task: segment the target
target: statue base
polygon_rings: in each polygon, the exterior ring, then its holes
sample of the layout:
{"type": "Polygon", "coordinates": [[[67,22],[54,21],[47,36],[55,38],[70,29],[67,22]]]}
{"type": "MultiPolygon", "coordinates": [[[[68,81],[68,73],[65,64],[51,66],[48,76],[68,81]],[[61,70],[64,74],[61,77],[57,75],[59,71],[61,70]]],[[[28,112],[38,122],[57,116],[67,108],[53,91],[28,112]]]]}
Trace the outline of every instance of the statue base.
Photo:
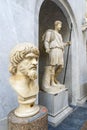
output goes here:
{"type": "Polygon", "coordinates": [[[60,92],[61,91],[67,89],[64,87],[66,86],[62,84],[58,84],[57,86],[43,87],[42,88],[43,91],[48,93],[51,94],[56,94],[60,92]]]}
{"type": "Polygon", "coordinates": [[[48,120],[49,124],[54,125],[52,126],[56,126],[64,120],[73,110],[70,106],[69,108],[68,101],[68,89],[66,88],[64,89],[63,89],[56,94],[52,94],[42,91],[40,91],[39,96],[39,103],[42,105],[46,106],[48,110],[48,120]]]}
{"type": "Polygon", "coordinates": [[[17,108],[16,109],[14,112],[16,116],[21,117],[28,117],[33,116],[38,113],[40,108],[39,107],[39,106],[35,104],[33,107],[30,107],[30,104],[19,104],[19,107],[17,108]]]}
{"type": "Polygon", "coordinates": [[[82,130],[87,130],[87,121],[85,121],[81,129],[82,130]]]}
{"type": "Polygon", "coordinates": [[[46,108],[47,107],[40,106],[40,111],[35,115],[31,117],[24,117],[20,118],[22,117],[17,117],[14,113],[14,109],[13,111],[9,113],[8,118],[8,130],[23,130],[21,129],[26,130],[48,130],[48,119],[47,112],[48,112],[46,108]]]}

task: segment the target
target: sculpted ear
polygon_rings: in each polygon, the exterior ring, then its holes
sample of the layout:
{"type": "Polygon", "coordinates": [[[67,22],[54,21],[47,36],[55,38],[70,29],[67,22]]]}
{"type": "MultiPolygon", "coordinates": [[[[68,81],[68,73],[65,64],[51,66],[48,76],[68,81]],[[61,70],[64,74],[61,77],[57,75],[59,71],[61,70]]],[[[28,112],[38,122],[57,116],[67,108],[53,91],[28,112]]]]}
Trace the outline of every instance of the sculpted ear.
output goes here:
{"type": "Polygon", "coordinates": [[[9,68],[9,72],[14,75],[14,73],[15,75],[17,71],[17,67],[11,66],[10,64],[9,68]]]}

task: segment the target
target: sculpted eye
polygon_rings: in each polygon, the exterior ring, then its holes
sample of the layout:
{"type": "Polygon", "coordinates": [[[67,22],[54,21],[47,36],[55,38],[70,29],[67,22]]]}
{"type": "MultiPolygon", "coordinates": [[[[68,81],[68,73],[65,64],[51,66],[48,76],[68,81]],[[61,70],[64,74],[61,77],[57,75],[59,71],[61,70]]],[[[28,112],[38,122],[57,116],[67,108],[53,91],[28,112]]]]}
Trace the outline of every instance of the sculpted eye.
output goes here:
{"type": "Polygon", "coordinates": [[[29,57],[30,62],[33,58],[31,57],[29,57]]]}
{"type": "Polygon", "coordinates": [[[37,56],[36,60],[37,62],[39,58],[37,56]]]}

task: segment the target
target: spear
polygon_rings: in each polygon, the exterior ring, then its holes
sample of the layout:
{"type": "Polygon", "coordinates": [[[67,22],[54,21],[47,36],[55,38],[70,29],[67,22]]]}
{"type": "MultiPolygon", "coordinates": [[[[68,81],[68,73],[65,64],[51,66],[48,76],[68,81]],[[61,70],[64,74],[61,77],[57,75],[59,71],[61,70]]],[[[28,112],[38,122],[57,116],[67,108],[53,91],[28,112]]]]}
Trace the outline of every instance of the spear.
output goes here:
{"type": "MultiPolygon", "coordinates": [[[[69,56],[70,45],[69,44],[68,48],[66,61],[65,67],[65,71],[64,75],[63,84],[65,84],[65,81],[67,68],[69,56]]],[[[71,37],[72,29],[72,22],[71,25],[70,32],[69,41],[71,41],[71,37]]]]}

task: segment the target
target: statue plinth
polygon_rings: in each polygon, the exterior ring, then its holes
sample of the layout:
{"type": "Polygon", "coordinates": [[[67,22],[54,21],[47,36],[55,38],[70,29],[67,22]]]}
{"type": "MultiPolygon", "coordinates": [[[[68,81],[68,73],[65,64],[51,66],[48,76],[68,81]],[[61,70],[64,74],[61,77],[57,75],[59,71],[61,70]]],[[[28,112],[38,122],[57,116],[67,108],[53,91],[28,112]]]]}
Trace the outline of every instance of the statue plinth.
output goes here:
{"type": "Polygon", "coordinates": [[[87,130],[87,121],[85,121],[81,129],[82,130],[87,130]]]}
{"type": "Polygon", "coordinates": [[[51,94],[57,94],[62,91],[66,89],[65,86],[66,85],[60,84],[56,85],[58,86],[52,86],[48,87],[50,86],[46,87],[42,87],[42,89],[43,91],[48,93],[51,94]]]}
{"type": "Polygon", "coordinates": [[[27,118],[24,117],[20,118],[22,117],[17,117],[14,113],[14,109],[13,111],[9,113],[8,118],[8,130],[48,130],[48,119],[47,112],[48,112],[46,108],[47,107],[40,106],[40,111],[35,115],[31,117],[25,117],[27,118]]]}
{"type": "Polygon", "coordinates": [[[46,106],[46,107],[48,110],[48,121],[51,125],[56,126],[60,123],[71,113],[73,109],[70,107],[69,108],[68,99],[68,89],[66,88],[64,89],[63,89],[57,93],[55,94],[48,93],[43,91],[40,91],[39,96],[39,104],[46,106]]]}

